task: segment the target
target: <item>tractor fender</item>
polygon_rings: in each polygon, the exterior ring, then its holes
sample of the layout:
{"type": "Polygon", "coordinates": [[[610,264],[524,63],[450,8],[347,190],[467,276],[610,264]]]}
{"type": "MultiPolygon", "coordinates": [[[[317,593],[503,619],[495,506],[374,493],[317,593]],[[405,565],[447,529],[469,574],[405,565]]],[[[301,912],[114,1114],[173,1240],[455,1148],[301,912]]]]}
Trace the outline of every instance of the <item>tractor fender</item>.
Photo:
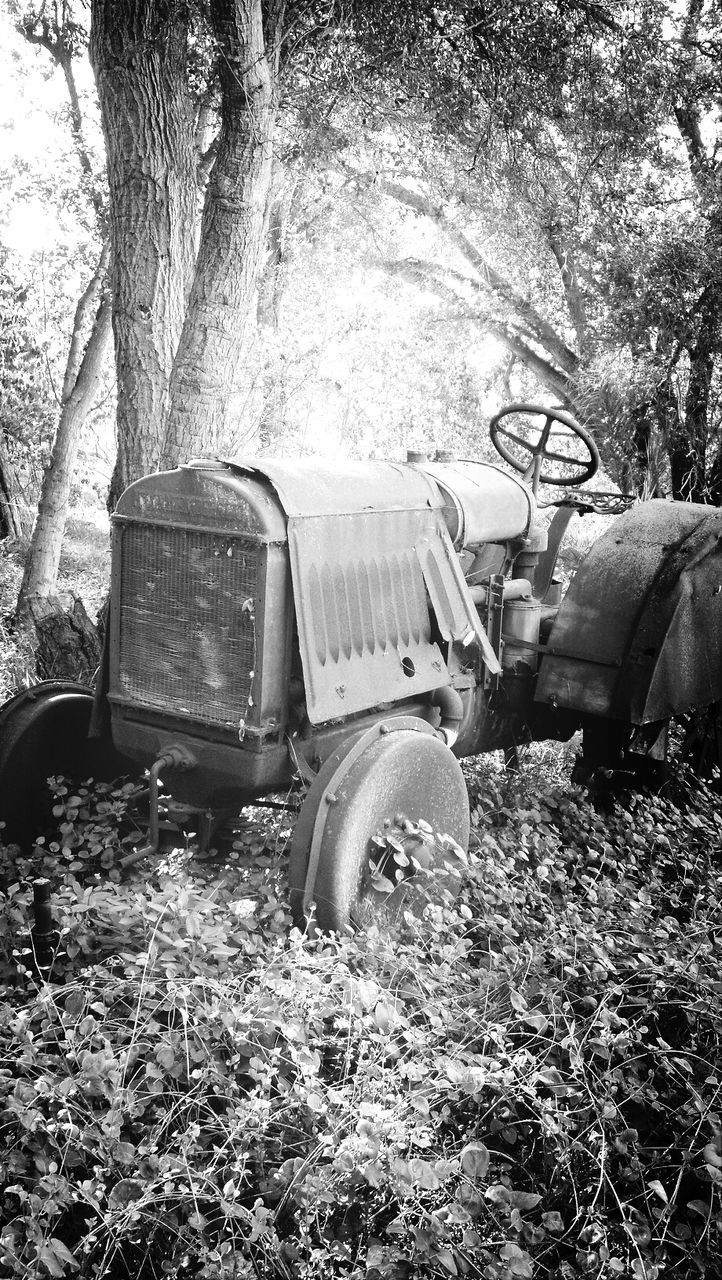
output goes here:
{"type": "Polygon", "coordinates": [[[535,700],[556,707],[639,724],[662,720],[719,700],[722,692],[722,510],[698,504],[654,500],[632,507],[595,543],[577,571],[553,625],[542,661],[535,700]]]}

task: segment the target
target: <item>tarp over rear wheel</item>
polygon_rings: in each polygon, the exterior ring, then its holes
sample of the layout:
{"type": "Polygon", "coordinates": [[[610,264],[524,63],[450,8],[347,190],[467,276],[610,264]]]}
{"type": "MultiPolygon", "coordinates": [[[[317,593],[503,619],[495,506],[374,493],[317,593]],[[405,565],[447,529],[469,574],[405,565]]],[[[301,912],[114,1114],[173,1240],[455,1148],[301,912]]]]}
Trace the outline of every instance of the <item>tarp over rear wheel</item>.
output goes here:
{"type": "Polygon", "coordinates": [[[722,512],[709,506],[655,500],[637,505],[621,516],[593,546],[576,574],[556,618],[541,665],[535,700],[557,707],[634,725],[663,721],[719,701],[722,691],[722,512]]]}

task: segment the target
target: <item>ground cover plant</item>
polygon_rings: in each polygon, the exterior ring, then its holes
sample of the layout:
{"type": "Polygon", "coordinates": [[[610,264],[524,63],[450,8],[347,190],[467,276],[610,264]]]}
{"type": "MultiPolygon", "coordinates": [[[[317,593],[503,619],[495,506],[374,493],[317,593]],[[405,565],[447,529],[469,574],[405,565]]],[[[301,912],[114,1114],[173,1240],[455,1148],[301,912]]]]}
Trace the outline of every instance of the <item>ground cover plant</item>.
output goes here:
{"type": "Polygon", "coordinates": [[[568,781],[568,762],[546,747],[533,753],[518,776],[506,775],[494,756],[469,770],[475,825],[468,867],[455,902],[430,896],[424,919],[403,921],[395,934],[305,938],[291,927],[284,877],[288,821],[255,821],[216,858],[194,859],[191,850],[173,850],[152,866],[120,871],[127,788],[56,788],[57,837],[36,848],[32,865],[3,851],[0,929],[0,1175],[3,1185],[0,1267],[7,1276],[154,1277],[545,1277],[680,1277],[718,1274],[722,1252],[722,1067],[719,963],[722,824],[713,792],[681,786],[668,795],[622,795],[602,811],[568,781]],[[57,926],[52,971],[39,971],[31,951],[29,875],[49,876],[57,926]]]}

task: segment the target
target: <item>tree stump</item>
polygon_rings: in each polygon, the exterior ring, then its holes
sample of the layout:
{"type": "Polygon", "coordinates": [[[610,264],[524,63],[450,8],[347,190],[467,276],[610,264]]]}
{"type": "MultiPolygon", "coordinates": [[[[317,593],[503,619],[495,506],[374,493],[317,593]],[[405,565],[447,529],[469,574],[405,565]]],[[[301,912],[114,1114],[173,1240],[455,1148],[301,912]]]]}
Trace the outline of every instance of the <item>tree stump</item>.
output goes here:
{"type": "Polygon", "coordinates": [[[16,628],[25,634],[35,654],[37,676],[41,679],[71,679],[90,685],[100,662],[100,642],[97,629],[88,616],[81,599],[70,592],[47,597],[32,596],[15,622],[16,628]]]}

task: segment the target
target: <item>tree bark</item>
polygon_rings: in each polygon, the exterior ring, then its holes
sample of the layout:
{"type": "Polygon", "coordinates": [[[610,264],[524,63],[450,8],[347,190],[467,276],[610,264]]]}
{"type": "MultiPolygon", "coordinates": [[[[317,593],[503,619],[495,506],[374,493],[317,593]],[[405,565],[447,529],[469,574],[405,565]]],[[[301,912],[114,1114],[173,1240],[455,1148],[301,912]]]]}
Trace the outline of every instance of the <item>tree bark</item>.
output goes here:
{"type": "Polygon", "coordinates": [[[18,540],[23,534],[22,501],[20,487],[14,468],[8,453],[2,433],[0,431],[0,539],[18,540]]]}
{"type": "Polygon", "coordinates": [[[719,299],[717,290],[709,289],[701,308],[700,323],[696,341],[689,349],[690,370],[685,405],[685,425],[687,441],[687,468],[683,483],[685,500],[697,502],[709,501],[707,478],[708,415],[712,381],[719,344],[719,299]]]}
{"type": "Polygon", "coordinates": [[[243,347],[245,325],[251,309],[263,244],[272,172],[272,145],[276,114],[277,32],[282,16],[282,5],[274,13],[275,26],[264,25],[261,0],[210,0],[210,17],[219,52],[222,122],[216,156],[206,193],[198,258],[187,311],[170,381],[170,408],[160,458],[161,467],[174,466],[202,447],[215,449],[221,438],[231,389],[243,347]]]}
{"type": "Polygon", "coordinates": [[[194,118],[187,73],[188,8],[171,0],[93,0],[90,52],[97,83],[106,146],[110,199],[110,229],[112,253],[113,326],[118,386],[117,433],[118,454],[108,503],[112,508],[128,483],[158,466],[169,399],[169,379],[182,328],[194,259],[197,193],[194,118]]]}
{"type": "Polygon", "coordinates": [[[44,474],[40,497],[17,604],[17,614],[21,617],[30,598],[51,596],[55,590],[71,488],[74,477],[81,431],[100,389],[105,356],[111,332],[109,295],[102,296],[84,350],[82,343],[89,315],[104,289],[108,247],[103,250],[96,273],[78,304],[68,357],[61,401],[61,411],[52,447],[50,464],[44,474]]]}

